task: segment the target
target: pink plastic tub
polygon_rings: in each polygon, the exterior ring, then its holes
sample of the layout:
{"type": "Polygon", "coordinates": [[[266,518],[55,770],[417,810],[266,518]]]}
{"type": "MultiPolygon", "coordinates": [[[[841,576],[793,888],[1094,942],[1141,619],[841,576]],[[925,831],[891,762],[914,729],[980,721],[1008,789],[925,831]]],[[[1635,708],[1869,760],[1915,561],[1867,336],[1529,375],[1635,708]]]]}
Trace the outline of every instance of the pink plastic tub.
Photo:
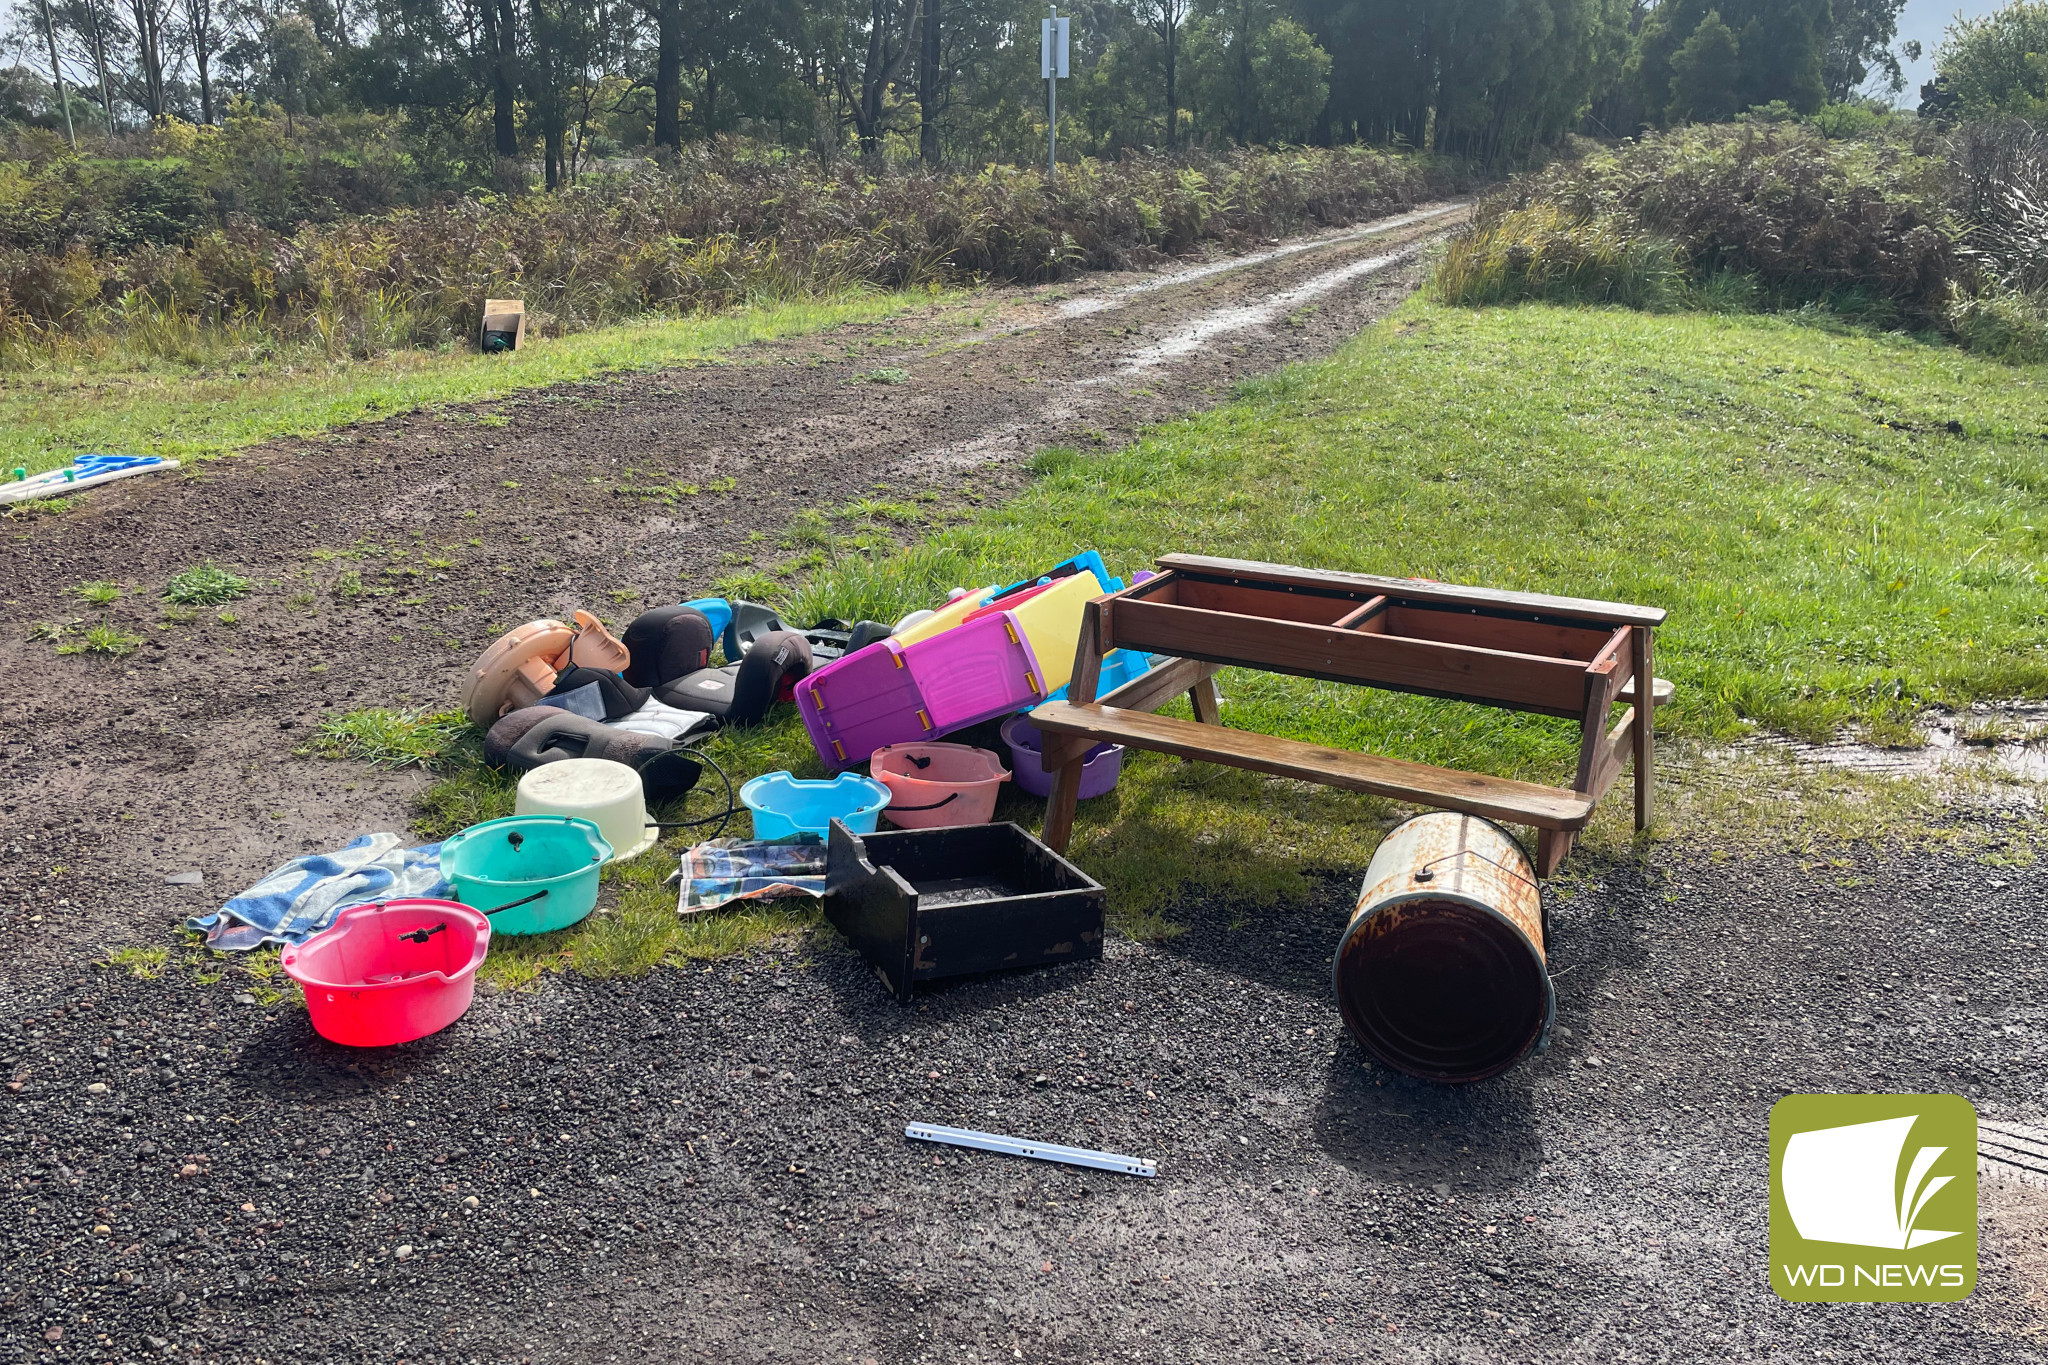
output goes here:
{"type": "Polygon", "coordinates": [[[882,640],[820,668],[796,684],[795,693],[800,715],[817,752],[828,768],[840,768],[865,760],[873,751],[886,745],[936,737],[916,682],[903,659],[903,651],[894,640],[882,640]]]}
{"type": "Polygon", "coordinates": [[[302,986],[314,1030],[335,1043],[363,1047],[394,1045],[432,1034],[457,1020],[472,1003],[476,973],[486,955],[490,937],[489,921],[481,912],[457,902],[432,899],[403,899],[351,907],[340,912],[330,927],[281,953],[282,969],[302,986]]]}
{"type": "Polygon", "coordinates": [[[872,754],[870,774],[891,789],[891,801],[882,814],[893,824],[907,829],[985,824],[992,818],[1001,784],[1011,778],[998,756],[989,751],[961,744],[933,743],[889,746],[872,754]]]}
{"type": "MultiPolygon", "coordinates": [[[[1054,775],[1043,766],[1043,733],[1023,716],[1014,716],[1002,724],[1000,736],[1011,751],[1014,777],[1019,789],[1040,797],[1049,797],[1054,775]]],[[[1088,799],[1105,794],[1114,788],[1119,778],[1124,746],[1103,743],[1090,749],[1084,759],[1078,799],[1088,799]]]]}
{"type": "Polygon", "coordinates": [[[1045,698],[1044,674],[1024,633],[1011,613],[1000,612],[965,623],[943,634],[910,646],[902,653],[935,732],[942,734],[1009,713],[1045,698]]]}

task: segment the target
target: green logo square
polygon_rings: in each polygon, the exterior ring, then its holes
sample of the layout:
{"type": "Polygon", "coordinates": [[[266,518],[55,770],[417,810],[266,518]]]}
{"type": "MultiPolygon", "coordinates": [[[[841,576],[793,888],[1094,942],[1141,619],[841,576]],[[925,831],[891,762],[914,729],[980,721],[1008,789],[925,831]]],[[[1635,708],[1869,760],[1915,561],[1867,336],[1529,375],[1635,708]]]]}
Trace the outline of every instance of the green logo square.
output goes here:
{"type": "Polygon", "coordinates": [[[1977,1116],[1970,1102],[1956,1095],[1801,1095],[1781,1098],[1770,1114],[1770,1279],[1778,1295],[1792,1302],[1929,1302],[1961,1300],[1971,1292],[1977,1277],[1977,1116]]]}

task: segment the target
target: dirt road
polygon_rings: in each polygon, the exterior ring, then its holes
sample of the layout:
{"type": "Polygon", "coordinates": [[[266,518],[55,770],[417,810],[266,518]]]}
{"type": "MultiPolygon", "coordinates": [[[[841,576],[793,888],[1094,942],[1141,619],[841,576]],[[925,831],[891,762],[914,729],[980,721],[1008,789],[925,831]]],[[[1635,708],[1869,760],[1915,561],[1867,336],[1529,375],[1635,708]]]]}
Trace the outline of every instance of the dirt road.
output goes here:
{"type": "Polygon", "coordinates": [[[872,492],[1000,495],[1042,444],[1124,441],[1143,423],[1215,400],[1237,380],[1328,349],[1413,288],[1415,249],[1457,210],[1210,269],[977,297],[897,322],[735,356],[732,363],[526,396],[485,414],[399,419],[320,445],[263,451],[174,483],[116,485],[79,516],[14,524],[0,590],[14,624],[87,615],[65,588],[101,578],[132,585],[109,615],[153,646],[101,663],[8,633],[0,919],[0,1360],[735,1361],[1759,1361],[2048,1361],[2048,1188],[2016,1176],[1986,1188],[1983,1278],[1971,1301],[1941,1308],[1801,1309],[1777,1302],[1763,1279],[1763,1118],[1776,1094],[1805,1089],[1961,1090],[2017,1132],[2039,1131],[2048,970],[2038,919],[2048,875],[1887,855],[1852,869],[1715,865],[1704,848],[1660,852],[1652,869],[1593,866],[1551,905],[1562,1022],[1552,1049],[1502,1079],[1460,1091],[1410,1084],[1362,1061],[1327,999],[1327,958],[1356,888],[1339,883],[1285,914],[1198,903],[1175,912],[1191,932],[1163,946],[1112,941],[1103,963],[961,984],[900,1010],[828,928],[785,951],[621,982],[568,977],[482,998],[456,1029],[392,1053],[349,1053],[313,1038],[299,1009],[269,1009],[176,972],[148,981],[91,966],[104,944],[150,943],[288,855],[403,822],[409,778],[291,757],[323,708],[447,704],[463,665],[506,625],[597,600],[621,615],[708,585],[747,534],[872,492]],[[903,1143],[912,1119],[1003,1130],[1155,1157],[1162,1176],[1148,1183],[903,1143]],[[212,558],[260,581],[252,599],[160,631],[154,598],[170,572],[212,558]],[[164,886],[178,868],[203,869],[203,888],[164,886]]]}

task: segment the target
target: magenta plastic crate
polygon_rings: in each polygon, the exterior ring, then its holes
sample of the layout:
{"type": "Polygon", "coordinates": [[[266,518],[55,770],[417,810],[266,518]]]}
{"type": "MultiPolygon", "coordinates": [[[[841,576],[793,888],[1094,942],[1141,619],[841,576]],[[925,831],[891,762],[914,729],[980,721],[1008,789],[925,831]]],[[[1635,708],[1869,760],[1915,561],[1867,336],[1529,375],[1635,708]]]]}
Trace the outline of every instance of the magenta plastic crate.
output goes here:
{"type": "Polygon", "coordinates": [[[1026,636],[1011,612],[999,612],[906,647],[902,653],[932,727],[941,734],[1018,710],[1045,699],[1044,676],[1026,636]]]}
{"type": "Polygon", "coordinates": [[[891,640],[883,640],[832,662],[796,683],[795,694],[801,716],[819,757],[829,767],[838,769],[864,760],[875,750],[889,745],[934,739],[938,736],[912,672],[905,664],[905,652],[891,640]]]}

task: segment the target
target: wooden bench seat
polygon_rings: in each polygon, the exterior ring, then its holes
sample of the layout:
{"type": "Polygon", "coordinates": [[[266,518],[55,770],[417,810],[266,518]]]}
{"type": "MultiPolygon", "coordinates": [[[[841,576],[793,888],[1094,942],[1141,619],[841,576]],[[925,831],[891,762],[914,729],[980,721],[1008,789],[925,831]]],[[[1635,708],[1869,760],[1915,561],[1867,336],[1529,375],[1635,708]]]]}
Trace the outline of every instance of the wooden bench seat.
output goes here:
{"type": "Polygon", "coordinates": [[[1053,702],[1034,709],[1030,721],[1047,734],[1072,735],[1095,743],[1117,743],[1267,773],[1547,830],[1578,831],[1588,824],[1596,798],[1566,789],[1323,746],[1099,704],[1053,702]]]}

